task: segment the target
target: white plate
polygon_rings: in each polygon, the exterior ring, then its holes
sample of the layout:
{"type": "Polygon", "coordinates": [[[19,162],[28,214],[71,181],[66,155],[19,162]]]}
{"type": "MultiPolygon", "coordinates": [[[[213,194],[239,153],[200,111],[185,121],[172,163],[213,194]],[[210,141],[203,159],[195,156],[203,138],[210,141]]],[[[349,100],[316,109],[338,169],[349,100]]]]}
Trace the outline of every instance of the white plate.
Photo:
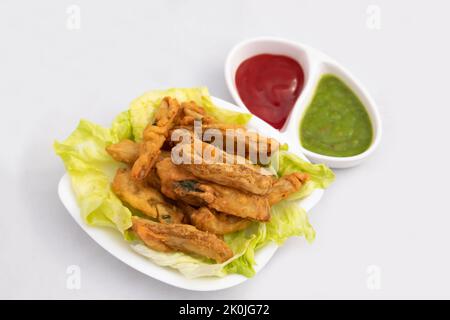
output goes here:
{"type": "MultiPolygon", "coordinates": [[[[210,291],[228,288],[239,284],[249,279],[237,274],[228,275],[222,278],[213,277],[203,278],[189,279],[185,277],[177,271],[166,267],[161,267],[155,264],[151,261],[135,252],[121,236],[120,233],[108,228],[95,227],[88,225],[83,221],[71,186],[70,177],[66,173],[61,179],[58,186],[58,194],[62,202],[73,218],[83,230],[103,248],[117,258],[131,267],[153,278],[174,286],[190,290],[205,291],[210,291]]],[[[279,137],[279,132],[254,115],[249,123],[248,127],[289,144],[290,150],[305,159],[306,159],[299,151],[291,148],[292,142],[287,139],[283,139],[279,137]]],[[[255,257],[256,262],[255,271],[258,272],[264,267],[274,254],[278,247],[274,244],[270,244],[257,251],[255,257]]],[[[310,196],[298,202],[307,212],[318,203],[323,194],[323,190],[315,190],[310,196]]],[[[242,112],[242,109],[232,104],[217,98],[213,98],[214,103],[220,107],[242,112]]]]}

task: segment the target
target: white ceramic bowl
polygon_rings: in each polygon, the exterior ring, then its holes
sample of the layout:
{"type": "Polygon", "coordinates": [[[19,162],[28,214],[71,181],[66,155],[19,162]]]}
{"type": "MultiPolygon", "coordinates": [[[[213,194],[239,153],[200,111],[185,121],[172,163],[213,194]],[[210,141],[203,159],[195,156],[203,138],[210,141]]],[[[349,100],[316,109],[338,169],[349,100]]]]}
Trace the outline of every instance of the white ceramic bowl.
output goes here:
{"type": "Polygon", "coordinates": [[[235,82],[235,74],[240,64],[245,60],[253,56],[265,53],[289,56],[294,59],[301,65],[304,72],[304,87],[287,120],[280,132],[281,141],[286,136],[294,144],[289,147],[299,148],[312,162],[323,163],[333,168],[345,168],[354,166],[359,164],[371,154],[377,147],[381,138],[382,130],[381,120],[375,103],[359,81],[348,71],[335,61],[323,53],[306,45],[278,38],[256,38],[241,42],[234,47],[228,55],[225,64],[225,79],[230,93],[237,104],[246,110],[249,111],[241,99],[237,90],[235,82]],[[325,74],[332,74],[337,76],[349,86],[362,102],[368,112],[373,128],[373,141],[369,148],[363,153],[349,157],[335,157],[318,154],[305,149],[301,144],[299,131],[300,123],[304,113],[311,101],[320,78],[325,74]]]}
{"type": "MultiPolygon", "coordinates": [[[[239,284],[249,279],[239,274],[231,274],[221,278],[213,277],[189,279],[182,275],[181,273],[167,267],[160,266],[134,251],[118,232],[110,228],[104,228],[91,226],[85,223],[82,217],[72,189],[69,175],[65,174],[61,179],[58,186],[58,194],[60,199],[70,214],[81,228],[94,240],[102,247],[111,254],[131,267],[153,278],[174,286],[186,289],[200,291],[210,291],[228,288],[239,284]]],[[[270,244],[256,251],[255,256],[256,263],[255,270],[258,273],[269,261],[277,250],[278,246],[274,244],[270,244]]],[[[278,139],[279,132],[254,115],[247,126],[256,131],[263,133],[268,136],[278,139]]],[[[317,189],[311,194],[297,203],[307,212],[315,206],[320,200],[324,192],[322,189],[317,189]]],[[[232,110],[239,111],[239,107],[217,98],[213,98],[213,102],[220,107],[232,110]]],[[[305,159],[299,150],[290,150],[305,159]]],[[[288,140],[280,140],[283,142],[292,143],[288,140]]]]}

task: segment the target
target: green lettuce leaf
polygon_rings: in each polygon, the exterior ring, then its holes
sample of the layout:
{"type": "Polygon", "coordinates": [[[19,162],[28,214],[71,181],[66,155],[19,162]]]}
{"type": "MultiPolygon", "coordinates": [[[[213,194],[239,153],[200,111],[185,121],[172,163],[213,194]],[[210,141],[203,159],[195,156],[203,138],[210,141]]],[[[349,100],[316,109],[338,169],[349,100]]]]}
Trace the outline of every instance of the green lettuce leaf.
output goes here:
{"type": "Polygon", "coordinates": [[[111,130],[82,119],[77,128],[64,142],[54,142],[55,153],[61,157],[71,178],[72,186],[84,220],[91,225],[112,227],[117,229],[122,233],[131,226],[131,213],[114,194],[111,190],[110,185],[116,171],[121,165],[110,157],[105,150],[106,146],[120,141],[131,136],[131,125],[128,112],[122,112],[113,122],[111,130]]]}
{"type": "Polygon", "coordinates": [[[152,249],[139,242],[131,243],[131,248],[138,253],[160,266],[173,268],[179,271],[188,278],[194,278],[210,276],[221,277],[225,276],[226,274],[223,269],[226,262],[222,264],[214,264],[205,262],[200,259],[178,252],[169,253],[159,252],[152,249]]]}
{"type": "Polygon", "coordinates": [[[277,173],[279,177],[295,172],[299,172],[308,173],[310,178],[308,182],[297,192],[293,194],[289,197],[289,200],[301,199],[309,195],[316,189],[325,189],[334,181],[335,177],[333,171],[323,164],[313,164],[304,160],[298,156],[285,150],[280,150],[271,157],[271,166],[277,173]]]}
{"type": "Polygon", "coordinates": [[[237,259],[228,264],[224,269],[229,273],[238,273],[250,277],[254,275],[255,256],[255,251],[271,242],[281,245],[288,238],[294,236],[304,237],[311,244],[315,237],[315,231],[309,222],[307,214],[296,200],[301,199],[311,194],[314,190],[319,188],[323,189],[329,186],[335,178],[334,173],[326,166],[322,164],[312,164],[293,154],[287,151],[287,145],[284,148],[271,157],[271,168],[280,177],[295,172],[302,172],[310,174],[310,180],[296,193],[292,195],[287,199],[271,207],[271,220],[266,223],[256,223],[251,227],[245,230],[225,236],[225,240],[231,247],[240,245],[248,247],[244,253],[237,259]]]}
{"type": "Polygon", "coordinates": [[[245,251],[248,246],[242,246],[239,251],[234,251],[235,255],[229,260],[223,263],[219,264],[211,262],[210,260],[198,258],[180,252],[166,253],[156,251],[146,246],[140,241],[135,241],[130,244],[133,250],[146,257],[158,265],[175,269],[182,273],[185,276],[189,278],[210,277],[222,277],[227,275],[228,273],[225,269],[225,267],[240,257],[245,251]]]}
{"type": "Polygon", "coordinates": [[[242,249],[247,247],[242,255],[225,266],[225,270],[229,273],[238,273],[248,277],[255,275],[254,266],[256,264],[255,257],[255,252],[269,243],[273,242],[279,245],[283,244],[289,237],[296,236],[304,236],[310,244],[315,239],[315,232],[308,219],[306,212],[296,202],[288,201],[283,201],[271,207],[271,220],[266,223],[255,223],[250,227],[244,230],[231,234],[225,236],[225,240],[230,247],[242,249]]]}
{"type": "Polygon", "coordinates": [[[174,88],[166,90],[154,90],[146,93],[131,102],[129,109],[131,121],[133,130],[133,134],[135,141],[140,141],[145,127],[149,122],[153,122],[155,113],[163,98],[167,96],[177,99],[180,103],[188,101],[193,101],[198,105],[203,107],[208,114],[216,118],[221,122],[226,123],[231,123],[243,125],[247,124],[251,117],[251,114],[241,113],[220,108],[213,104],[207,88],[205,87],[199,87],[197,88],[174,88]]]}
{"type": "Polygon", "coordinates": [[[209,95],[203,95],[202,98],[202,102],[201,104],[207,113],[215,118],[222,123],[242,125],[246,125],[250,120],[252,116],[251,114],[232,111],[226,109],[220,108],[213,104],[212,100],[210,99],[209,95]]]}
{"type": "Polygon", "coordinates": [[[255,257],[255,251],[264,240],[266,233],[266,227],[264,223],[259,223],[255,222],[249,228],[234,233],[225,235],[224,239],[233,251],[238,250],[243,251],[242,255],[225,266],[225,271],[230,274],[237,273],[251,278],[255,273],[253,266],[256,264],[255,257]]]}
{"type": "Polygon", "coordinates": [[[306,211],[296,202],[286,200],[278,203],[271,207],[271,211],[272,217],[270,222],[266,224],[266,241],[272,241],[280,245],[281,245],[289,238],[294,236],[303,237],[311,244],[315,238],[315,232],[308,219],[306,211]]]}

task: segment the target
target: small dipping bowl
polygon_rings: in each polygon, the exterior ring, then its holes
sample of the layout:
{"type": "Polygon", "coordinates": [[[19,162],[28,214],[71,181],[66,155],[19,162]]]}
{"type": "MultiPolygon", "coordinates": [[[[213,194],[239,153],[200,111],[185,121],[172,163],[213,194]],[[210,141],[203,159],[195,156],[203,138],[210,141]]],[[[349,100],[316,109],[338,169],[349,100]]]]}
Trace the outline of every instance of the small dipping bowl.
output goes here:
{"type": "Polygon", "coordinates": [[[378,145],[382,134],[382,126],[380,117],[375,103],[369,94],[358,80],[348,71],[335,61],[323,53],[306,45],[278,38],[265,37],[247,40],[237,44],[229,53],[226,59],[224,72],[228,89],[236,104],[250,112],[243,102],[236,86],[236,72],[243,61],[257,55],[263,54],[284,55],[297,61],[302,67],[304,74],[304,86],[285,123],[280,130],[280,135],[283,140],[288,142],[291,151],[299,150],[314,163],[323,163],[333,168],[346,168],[355,166],[359,164],[372,154],[378,145]],[[363,152],[354,156],[341,157],[324,155],[310,151],[302,146],[300,136],[300,127],[302,119],[314,96],[318,84],[322,76],[327,74],[335,76],[345,83],[359,99],[365,108],[371,122],[373,131],[371,145],[363,152]]]}

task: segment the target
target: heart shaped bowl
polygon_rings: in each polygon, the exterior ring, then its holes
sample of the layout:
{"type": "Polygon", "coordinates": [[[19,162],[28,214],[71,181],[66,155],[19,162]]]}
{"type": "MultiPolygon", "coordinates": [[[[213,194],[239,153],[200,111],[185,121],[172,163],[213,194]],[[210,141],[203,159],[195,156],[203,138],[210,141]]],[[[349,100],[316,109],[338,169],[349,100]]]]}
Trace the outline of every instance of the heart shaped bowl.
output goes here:
{"type": "Polygon", "coordinates": [[[225,78],[230,94],[238,105],[249,112],[239,95],[235,81],[236,71],[242,62],[256,55],[263,54],[270,54],[287,56],[297,61],[301,66],[304,72],[304,87],[284,125],[279,132],[281,140],[289,139],[291,142],[290,147],[299,150],[313,162],[325,164],[333,168],[345,168],[358,165],[375,151],[380,141],[382,133],[382,125],[376,104],[362,84],[347,70],[338,63],[323,53],[306,45],[278,38],[265,37],[246,40],[236,45],[229,53],[226,59],[224,68],[225,78]],[[341,80],[353,91],[363,104],[369,116],[373,130],[373,136],[372,143],[366,151],[357,155],[348,157],[336,157],[319,154],[306,149],[301,145],[299,130],[302,118],[313,97],[320,78],[327,73],[336,76],[341,80]]]}

